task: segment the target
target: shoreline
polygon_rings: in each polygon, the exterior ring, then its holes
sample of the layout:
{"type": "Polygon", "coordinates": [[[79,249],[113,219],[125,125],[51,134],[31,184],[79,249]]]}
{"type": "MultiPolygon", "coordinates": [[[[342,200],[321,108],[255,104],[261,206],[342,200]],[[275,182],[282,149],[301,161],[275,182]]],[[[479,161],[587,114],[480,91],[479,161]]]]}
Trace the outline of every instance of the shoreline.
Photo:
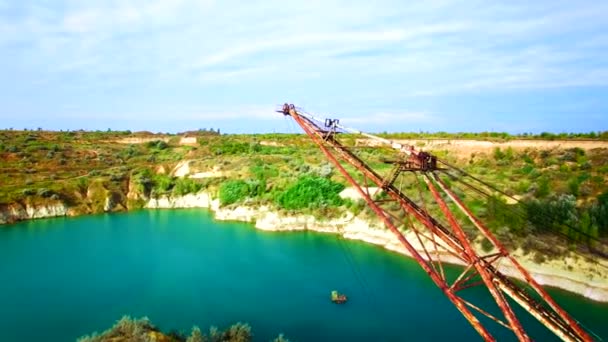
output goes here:
{"type": "MultiPolygon", "coordinates": [[[[175,197],[163,196],[147,200],[144,209],[170,209],[201,208],[209,210],[216,221],[233,221],[251,223],[255,229],[277,232],[300,231],[306,230],[339,235],[346,239],[363,241],[406,256],[412,257],[394,235],[378,222],[370,222],[349,214],[337,219],[319,220],[311,215],[283,215],[265,205],[255,208],[244,205],[221,208],[218,199],[213,199],[209,193],[203,192],[175,197]]],[[[598,302],[608,303],[608,274],[600,268],[608,266],[608,260],[600,260],[596,263],[589,262],[575,256],[570,255],[560,259],[549,260],[539,264],[535,262],[530,254],[526,255],[520,250],[516,250],[511,253],[540,285],[549,286],[568,291],[598,302]]],[[[62,202],[53,202],[46,205],[15,205],[0,209],[0,225],[15,221],[42,218],[68,216],[81,216],[78,212],[71,210],[62,202]]],[[[412,231],[403,233],[407,239],[419,253],[422,249],[412,231]]],[[[514,268],[502,265],[498,267],[501,272],[510,277],[519,278],[514,268]]],[[[438,254],[444,262],[463,266],[462,262],[451,255],[438,254]]]]}
{"type": "MultiPolygon", "coordinates": [[[[254,228],[267,231],[279,232],[308,230],[323,233],[338,234],[346,239],[363,241],[406,256],[412,257],[391,232],[387,230],[380,224],[375,224],[350,215],[337,219],[319,221],[311,215],[282,215],[267,206],[254,207],[240,206],[221,208],[218,199],[212,199],[211,195],[205,192],[175,198],[163,197],[149,200],[144,208],[151,209],[204,208],[211,211],[215,220],[245,222],[253,224],[254,228]]],[[[517,250],[511,253],[517,260],[532,276],[540,285],[553,287],[568,291],[598,302],[608,303],[608,274],[600,269],[608,266],[608,260],[599,260],[597,264],[585,261],[578,257],[570,255],[561,259],[548,260],[541,264],[534,263],[532,255],[524,255],[522,250],[517,250]]],[[[509,265],[499,265],[500,271],[506,275],[517,279],[521,279],[515,268],[509,265]]],[[[405,236],[419,253],[422,249],[412,232],[405,232],[405,236]]],[[[444,262],[462,266],[463,262],[453,257],[445,254],[439,256],[444,262]]]]}

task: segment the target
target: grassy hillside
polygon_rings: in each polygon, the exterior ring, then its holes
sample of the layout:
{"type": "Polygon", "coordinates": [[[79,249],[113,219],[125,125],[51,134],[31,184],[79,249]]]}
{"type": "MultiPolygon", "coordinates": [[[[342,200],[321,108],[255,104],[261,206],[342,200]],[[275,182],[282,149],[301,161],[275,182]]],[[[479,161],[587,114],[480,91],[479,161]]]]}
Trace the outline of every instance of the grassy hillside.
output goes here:
{"type": "MultiPolygon", "coordinates": [[[[121,132],[84,132],[0,131],[0,206],[15,203],[43,203],[50,200],[62,201],[82,213],[102,212],[108,197],[119,205],[111,210],[123,210],[141,207],[146,198],[164,195],[181,195],[205,189],[218,197],[223,205],[269,205],[286,212],[311,213],[319,217],[336,217],[347,211],[373,218],[363,203],[336,196],[348,183],[326,160],[319,149],[303,134],[220,135],[213,131],[188,132],[186,139],[181,135],[121,132]],[[189,177],[175,177],[173,171],[180,162],[188,160],[189,177]]],[[[455,178],[443,177],[456,193],[510,246],[541,252],[538,257],[559,255],[569,248],[584,248],[600,254],[608,236],[608,143],[603,143],[604,133],[582,136],[570,135],[569,144],[544,144],[542,140],[535,140],[533,144],[516,144],[507,139],[480,134],[458,135],[473,140],[465,144],[451,136],[442,142],[433,138],[446,138],[443,133],[432,135],[402,133],[389,138],[418,139],[407,142],[429,151],[502,190],[520,201],[516,202],[497,194],[489,200],[463,187],[455,178]],[[595,138],[592,144],[580,142],[581,147],[570,147],[580,138],[595,138]]],[[[367,141],[346,134],[342,140],[363,159],[383,174],[387,174],[393,166],[382,161],[396,157],[391,149],[372,147],[367,141]]],[[[409,176],[400,181],[403,191],[432,212],[437,211],[428,196],[420,195],[420,180],[409,176]]]]}

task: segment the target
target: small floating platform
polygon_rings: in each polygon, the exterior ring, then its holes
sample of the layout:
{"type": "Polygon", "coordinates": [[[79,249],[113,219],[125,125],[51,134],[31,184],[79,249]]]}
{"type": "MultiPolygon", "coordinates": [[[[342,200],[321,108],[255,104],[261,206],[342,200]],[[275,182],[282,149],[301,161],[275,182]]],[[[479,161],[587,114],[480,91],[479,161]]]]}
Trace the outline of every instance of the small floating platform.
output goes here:
{"type": "Polygon", "coordinates": [[[337,304],[342,304],[346,302],[348,300],[346,295],[338,293],[338,291],[334,290],[331,293],[331,301],[337,304]]]}

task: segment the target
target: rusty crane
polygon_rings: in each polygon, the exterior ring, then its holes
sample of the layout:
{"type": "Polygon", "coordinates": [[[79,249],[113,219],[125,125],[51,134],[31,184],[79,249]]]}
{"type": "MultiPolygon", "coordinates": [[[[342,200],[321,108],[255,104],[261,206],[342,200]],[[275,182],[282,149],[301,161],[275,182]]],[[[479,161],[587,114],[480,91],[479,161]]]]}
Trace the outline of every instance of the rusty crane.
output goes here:
{"type": "Polygon", "coordinates": [[[322,120],[292,105],[286,104],[276,111],[292,118],[318,146],[328,159],[357,191],[377,216],[393,234],[486,342],[496,340],[477,317],[483,315],[512,331],[519,341],[531,341],[513,309],[512,304],[516,302],[563,341],[592,341],[590,334],[574,319],[558,305],[473,213],[438,174],[439,165],[451,167],[427,152],[418,151],[412,146],[405,145],[343,126],[335,119],[322,120]],[[387,176],[383,176],[341,142],[337,133],[351,133],[363,136],[396,149],[401,157],[397,160],[387,162],[393,165],[392,170],[387,176]],[[426,208],[405,195],[396,183],[398,178],[409,171],[423,180],[442,217],[433,217],[426,208]],[[501,311],[501,315],[493,315],[482,307],[463,298],[462,290],[475,286],[485,286],[501,311]],[[463,229],[463,218],[475,227],[494,247],[492,253],[481,253],[475,249],[463,229]],[[450,279],[444,271],[444,259],[441,255],[457,259],[465,268],[455,279],[450,279]],[[514,271],[512,275],[522,280],[522,284],[514,282],[498,269],[506,264],[514,271]],[[376,199],[369,189],[372,184],[386,192],[383,199],[376,199]],[[417,241],[410,241],[398,227],[409,226],[417,241]],[[399,207],[399,213],[387,209],[387,202],[399,207]],[[449,198],[453,204],[449,205],[443,197],[449,198]],[[417,242],[418,249],[413,246],[417,242]]]}

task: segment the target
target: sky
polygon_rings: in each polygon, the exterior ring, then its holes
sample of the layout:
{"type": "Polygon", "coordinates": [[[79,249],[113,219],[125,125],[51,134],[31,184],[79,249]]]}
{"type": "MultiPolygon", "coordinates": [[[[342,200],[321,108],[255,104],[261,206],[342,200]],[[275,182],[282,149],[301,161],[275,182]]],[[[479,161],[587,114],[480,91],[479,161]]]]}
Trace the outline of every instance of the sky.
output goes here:
{"type": "Polygon", "coordinates": [[[209,127],[230,133],[301,132],[292,120],[274,112],[277,106],[285,102],[293,103],[320,117],[338,118],[343,125],[370,132],[469,131],[544,132],[583,132],[608,130],[608,2],[579,0],[496,1],[310,0],[305,1],[121,0],[31,0],[0,0],[0,128],[116,130],[175,132],[209,127]]]}

